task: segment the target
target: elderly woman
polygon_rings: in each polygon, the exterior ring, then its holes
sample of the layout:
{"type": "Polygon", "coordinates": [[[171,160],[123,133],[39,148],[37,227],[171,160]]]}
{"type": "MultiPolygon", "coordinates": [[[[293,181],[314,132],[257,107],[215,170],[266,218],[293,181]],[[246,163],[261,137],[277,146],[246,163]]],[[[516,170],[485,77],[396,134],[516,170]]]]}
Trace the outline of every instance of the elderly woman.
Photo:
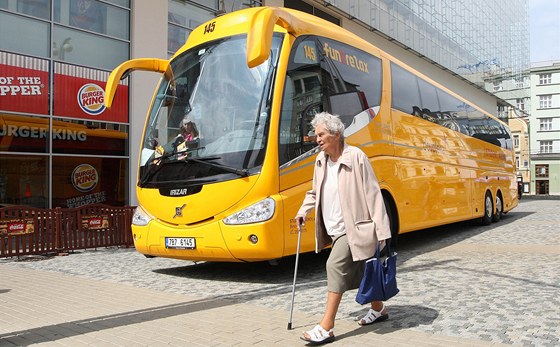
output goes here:
{"type": "MultiPolygon", "coordinates": [[[[347,290],[358,288],[363,275],[364,261],[373,256],[379,242],[391,238],[390,225],[379,185],[367,156],[359,148],[345,144],[343,135],[344,125],[337,116],[324,112],[316,115],[312,122],[321,152],[316,157],[312,189],[308,191],[296,216],[296,224],[301,228],[306,216],[314,207],[316,212],[315,226],[316,252],[332,244],[332,248],[326,264],[328,294],[325,313],[320,323],[310,330],[303,333],[302,339],[313,344],[321,344],[334,341],[335,337],[333,330],[337,311],[343,294],[347,290]]],[[[381,301],[373,301],[369,312],[357,323],[367,325],[388,319],[388,312],[381,301]]]]}

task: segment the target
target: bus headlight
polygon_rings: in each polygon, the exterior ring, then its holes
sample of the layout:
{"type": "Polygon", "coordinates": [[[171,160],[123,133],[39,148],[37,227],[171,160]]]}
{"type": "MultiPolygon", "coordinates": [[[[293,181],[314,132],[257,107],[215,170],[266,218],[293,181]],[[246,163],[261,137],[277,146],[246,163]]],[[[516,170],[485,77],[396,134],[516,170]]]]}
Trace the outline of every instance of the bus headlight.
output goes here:
{"type": "Polygon", "coordinates": [[[153,217],[146,212],[141,206],[138,206],[135,210],[132,219],[132,224],[138,226],[144,226],[148,224],[152,219],[153,221],[153,217]]]}
{"type": "Polygon", "coordinates": [[[245,224],[265,221],[270,219],[274,215],[275,207],[275,201],[269,197],[250,206],[238,212],[227,217],[223,221],[224,223],[230,225],[245,224]]]}

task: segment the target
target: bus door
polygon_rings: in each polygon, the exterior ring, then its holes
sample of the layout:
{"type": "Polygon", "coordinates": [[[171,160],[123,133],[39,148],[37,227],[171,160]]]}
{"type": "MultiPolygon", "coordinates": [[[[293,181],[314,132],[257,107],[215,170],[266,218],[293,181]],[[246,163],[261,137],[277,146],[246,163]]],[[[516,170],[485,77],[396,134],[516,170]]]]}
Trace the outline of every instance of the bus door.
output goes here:
{"type": "MultiPolygon", "coordinates": [[[[296,39],[290,54],[285,81],[279,128],[280,189],[285,198],[284,204],[285,222],[291,226],[290,231],[294,233],[295,224],[293,218],[300,206],[306,191],[310,189],[314,166],[315,156],[318,152],[314,130],[310,122],[317,113],[327,111],[340,116],[346,127],[344,134],[348,143],[361,147],[372,142],[372,136],[368,130],[368,126],[379,110],[381,97],[381,60],[373,56],[348,45],[330,39],[314,36],[303,36],[296,39]]],[[[314,240],[311,235],[303,240],[302,246],[314,248],[314,240]]],[[[309,232],[315,229],[312,214],[303,232],[309,232]]],[[[285,247],[294,247],[287,243],[285,247]]]]}

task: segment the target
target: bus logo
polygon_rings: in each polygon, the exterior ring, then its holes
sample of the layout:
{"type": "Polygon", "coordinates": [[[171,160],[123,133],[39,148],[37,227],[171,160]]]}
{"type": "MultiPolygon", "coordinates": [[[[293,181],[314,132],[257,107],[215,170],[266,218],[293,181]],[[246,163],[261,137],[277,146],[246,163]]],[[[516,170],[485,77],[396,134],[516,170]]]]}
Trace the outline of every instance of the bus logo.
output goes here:
{"type": "Polygon", "coordinates": [[[88,192],[94,189],[98,182],[98,174],[95,168],[88,164],[80,164],[73,170],[71,179],[73,185],[75,189],[81,192],[88,192]]]}
{"type": "Polygon", "coordinates": [[[104,100],[105,97],[103,88],[102,88],[96,84],[90,83],[82,86],[79,90],[77,96],[77,100],[78,104],[82,110],[86,113],[90,115],[98,115],[105,111],[104,100]]]}
{"type": "Polygon", "coordinates": [[[182,210],[185,208],[186,204],[182,204],[184,205],[175,208],[175,215],[172,217],[174,218],[178,217],[182,217],[182,210]]]}

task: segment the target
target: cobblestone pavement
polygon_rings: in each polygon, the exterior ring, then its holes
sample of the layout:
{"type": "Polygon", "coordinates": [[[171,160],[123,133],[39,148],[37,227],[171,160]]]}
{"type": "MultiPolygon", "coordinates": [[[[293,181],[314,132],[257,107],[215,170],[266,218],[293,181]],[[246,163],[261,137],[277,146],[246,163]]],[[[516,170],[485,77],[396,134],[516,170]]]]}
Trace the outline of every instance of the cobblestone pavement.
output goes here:
{"type": "MultiPolygon", "coordinates": [[[[401,292],[387,303],[392,318],[378,327],[376,332],[415,332],[423,334],[455,337],[490,345],[560,346],[560,200],[544,200],[522,199],[518,207],[504,216],[501,221],[485,227],[462,223],[401,235],[398,250],[398,282],[401,292]]],[[[179,294],[202,299],[227,300],[231,302],[272,309],[276,312],[290,312],[294,257],[281,260],[279,264],[198,263],[162,258],[147,259],[132,249],[99,249],[76,252],[68,256],[46,257],[29,257],[22,259],[1,259],[0,265],[50,272],[56,272],[102,282],[112,282],[173,295],[179,294]]],[[[321,316],[326,296],[324,263],[328,252],[319,254],[305,254],[300,257],[297,289],[294,312],[321,316]]],[[[345,293],[337,318],[341,322],[352,321],[368,310],[354,302],[355,290],[345,293]]],[[[3,330],[0,325],[0,347],[3,330]]],[[[417,344],[411,339],[410,345],[417,344]]]]}

